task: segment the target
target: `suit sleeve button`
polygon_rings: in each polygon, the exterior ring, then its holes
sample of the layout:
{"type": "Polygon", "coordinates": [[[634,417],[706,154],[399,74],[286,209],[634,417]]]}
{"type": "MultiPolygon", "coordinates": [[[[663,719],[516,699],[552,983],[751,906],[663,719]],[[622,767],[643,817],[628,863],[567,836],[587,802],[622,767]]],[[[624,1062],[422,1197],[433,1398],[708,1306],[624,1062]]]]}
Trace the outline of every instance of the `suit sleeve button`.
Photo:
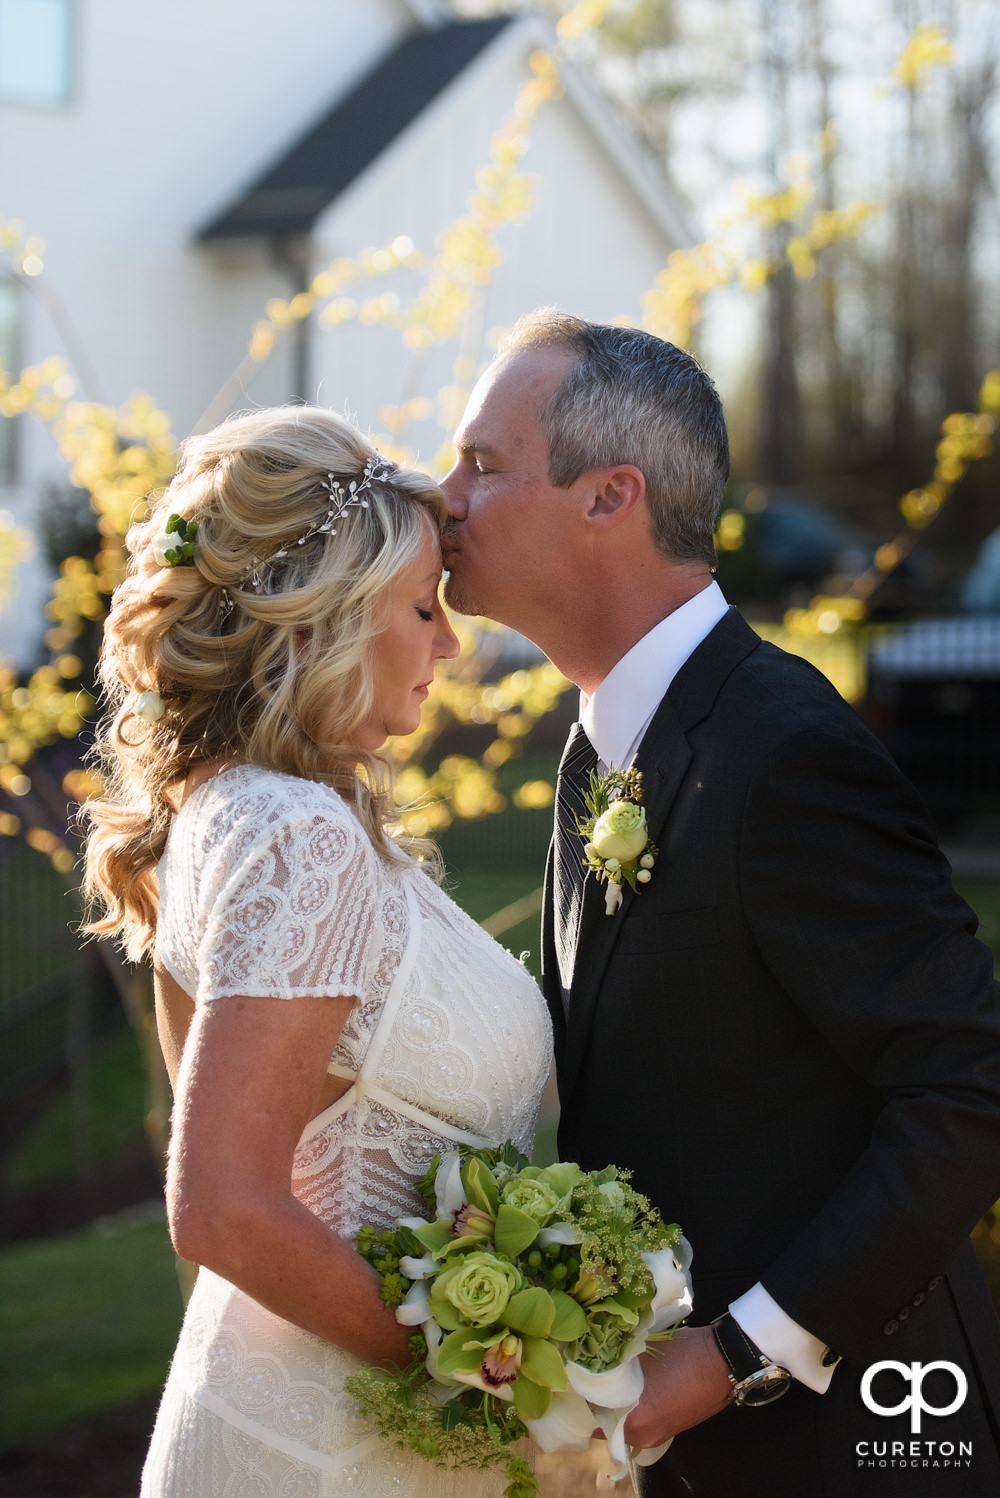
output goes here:
{"type": "Polygon", "coordinates": [[[904,1322],[911,1315],[911,1307],[907,1305],[899,1309],[896,1314],[897,1321],[904,1322]]]}
{"type": "Polygon", "coordinates": [[[943,1276],[936,1276],[930,1280],[927,1286],[928,1292],[933,1292],[943,1283],[943,1276]]]}
{"type": "Polygon", "coordinates": [[[895,1319],[889,1319],[884,1325],[882,1329],[885,1336],[892,1336],[899,1328],[899,1322],[895,1319]]]}
{"type": "Polygon", "coordinates": [[[923,1304],[927,1297],[927,1292],[923,1290],[919,1290],[913,1297],[911,1303],[914,1308],[919,1308],[919,1306],[923,1304]]]}

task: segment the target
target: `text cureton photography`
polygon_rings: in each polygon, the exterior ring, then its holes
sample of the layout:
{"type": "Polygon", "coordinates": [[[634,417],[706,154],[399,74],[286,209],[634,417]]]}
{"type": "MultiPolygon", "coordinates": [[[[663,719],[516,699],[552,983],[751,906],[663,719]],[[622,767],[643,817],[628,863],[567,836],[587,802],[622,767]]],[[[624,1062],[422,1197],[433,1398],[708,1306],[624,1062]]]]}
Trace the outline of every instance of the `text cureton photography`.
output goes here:
{"type": "Polygon", "coordinates": [[[867,1468],[908,1467],[951,1469],[964,1471],[972,1467],[972,1441],[928,1440],[859,1441],[856,1446],[857,1466],[867,1468]]]}

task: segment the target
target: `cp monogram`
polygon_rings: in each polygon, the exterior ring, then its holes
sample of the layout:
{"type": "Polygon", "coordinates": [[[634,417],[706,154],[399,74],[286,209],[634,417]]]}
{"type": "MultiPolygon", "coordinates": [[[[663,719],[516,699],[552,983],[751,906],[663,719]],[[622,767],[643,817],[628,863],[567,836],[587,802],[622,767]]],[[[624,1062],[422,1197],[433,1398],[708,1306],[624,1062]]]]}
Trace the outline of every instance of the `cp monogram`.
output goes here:
{"type": "Polygon", "coordinates": [[[941,1360],[925,1364],[917,1362],[906,1364],[891,1359],[872,1364],[866,1371],[861,1381],[861,1397],[868,1409],[874,1413],[885,1416],[893,1416],[911,1409],[911,1434],[920,1434],[921,1420],[924,1412],[938,1416],[953,1414],[964,1403],[968,1389],[967,1380],[963,1371],[953,1363],[941,1360]],[[898,1405],[887,1407],[876,1402],[870,1389],[876,1374],[884,1370],[894,1370],[911,1384],[911,1391],[898,1405]],[[923,1381],[927,1374],[935,1369],[945,1369],[950,1373],[956,1383],[956,1395],[951,1404],[935,1407],[925,1402],[922,1392],[923,1381]]]}

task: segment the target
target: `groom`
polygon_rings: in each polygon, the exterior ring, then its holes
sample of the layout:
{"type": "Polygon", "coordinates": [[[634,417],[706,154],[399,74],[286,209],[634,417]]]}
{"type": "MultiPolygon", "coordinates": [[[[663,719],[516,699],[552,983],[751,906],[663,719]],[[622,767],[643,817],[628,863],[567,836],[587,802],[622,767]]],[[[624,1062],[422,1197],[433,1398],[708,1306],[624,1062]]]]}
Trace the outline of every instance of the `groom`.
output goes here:
{"type": "Polygon", "coordinates": [[[561,1154],[588,1169],[619,1162],[666,1217],[680,1221],[694,1248],[695,1324],[646,1359],[646,1392],[626,1435],[644,1448],[678,1435],[665,1457],[639,1473],[642,1494],[727,1498],[836,1498],[856,1494],[993,1498],[999,1492],[1000,1329],[966,1235],[1000,1192],[1000,1004],[991,966],[913,790],[829,684],[807,664],[760,641],[713,582],[713,531],[729,466],[725,424],[714,385],[690,355],[643,332],[541,311],[520,321],[475,389],[457,436],[444,547],[451,607],[508,623],[536,642],[581,690],[581,716],[561,765],[543,930],[544,983],[556,1033],[561,1154]],[[659,851],[651,876],[610,915],[573,823],[589,770],[631,764],[642,770],[648,830],[659,851]]]}

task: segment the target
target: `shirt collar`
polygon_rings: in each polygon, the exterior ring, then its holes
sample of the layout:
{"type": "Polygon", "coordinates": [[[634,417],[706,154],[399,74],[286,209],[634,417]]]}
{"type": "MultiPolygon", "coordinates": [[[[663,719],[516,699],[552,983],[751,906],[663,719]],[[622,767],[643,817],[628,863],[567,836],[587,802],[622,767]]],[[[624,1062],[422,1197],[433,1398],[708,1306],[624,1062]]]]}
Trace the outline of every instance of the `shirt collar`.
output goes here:
{"type": "Polygon", "coordinates": [[[659,622],[618,661],[585,705],[581,696],[580,720],[604,767],[627,768],[659,704],[680,668],[726,613],[728,605],[718,584],[713,582],[659,622]]]}

